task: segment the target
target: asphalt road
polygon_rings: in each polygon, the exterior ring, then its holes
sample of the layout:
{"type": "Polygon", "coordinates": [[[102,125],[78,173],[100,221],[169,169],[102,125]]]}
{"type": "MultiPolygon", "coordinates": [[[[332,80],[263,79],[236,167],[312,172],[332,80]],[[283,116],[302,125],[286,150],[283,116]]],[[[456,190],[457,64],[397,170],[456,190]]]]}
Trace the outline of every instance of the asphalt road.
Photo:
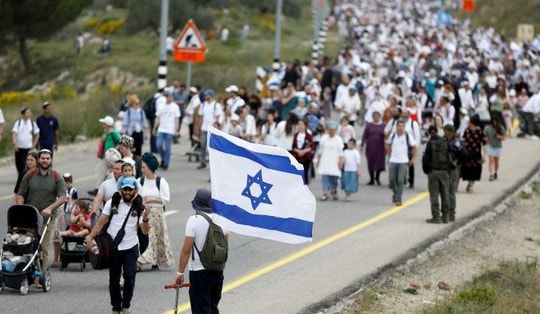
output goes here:
{"type": "MultiPolygon", "coordinates": [[[[413,254],[417,248],[446,233],[465,221],[464,217],[473,215],[486,205],[495,201],[538,166],[540,143],[518,139],[506,141],[499,181],[489,183],[486,179],[477,186],[473,194],[459,193],[458,221],[452,225],[428,225],[423,222],[430,215],[426,189],[426,180],[417,161],[416,189],[405,189],[404,206],[397,208],[390,202],[391,192],[386,186],[386,173],[382,174],[383,186],[366,186],[366,175],[361,178],[362,186],[351,202],[337,201],[318,202],[313,242],[301,245],[291,245],[233,234],[230,238],[230,255],[225,274],[225,286],[220,308],[223,313],[286,313],[311,312],[329,302],[340,298],[357,287],[360,280],[407,255],[413,254]]],[[[137,275],[136,287],[131,309],[132,313],[170,313],[174,303],[174,291],[163,289],[164,285],[172,282],[175,277],[179,250],[182,243],[185,222],[193,212],[190,203],[197,188],[209,186],[209,170],[196,170],[196,163],[188,161],[184,155],[188,148],[186,141],[181,138],[181,144],[174,145],[172,165],[168,171],[158,173],[168,180],[171,186],[171,203],[167,208],[167,219],[175,260],[175,267],[158,271],[145,271],[137,275]]],[[[52,289],[47,293],[32,288],[27,296],[21,296],[16,290],[6,289],[0,296],[3,312],[21,313],[106,313],[110,311],[108,291],[108,272],[94,270],[89,266],[81,273],[77,264],[70,264],[67,270],[52,269],[52,289]]],[[[59,153],[54,165],[58,172],[71,172],[82,197],[94,183],[95,145],[91,143],[83,151],[73,150],[66,146],[61,148],[64,152],[59,153]]],[[[16,177],[15,166],[0,167],[0,235],[4,235],[7,229],[6,212],[11,203],[11,196],[16,177]]],[[[179,310],[189,311],[188,291],[184,288],[180,293],[179,310]]],[[[310,185],[312,191],[318,198],[321,190],[320,179],[316,178],[310,185]]]]}

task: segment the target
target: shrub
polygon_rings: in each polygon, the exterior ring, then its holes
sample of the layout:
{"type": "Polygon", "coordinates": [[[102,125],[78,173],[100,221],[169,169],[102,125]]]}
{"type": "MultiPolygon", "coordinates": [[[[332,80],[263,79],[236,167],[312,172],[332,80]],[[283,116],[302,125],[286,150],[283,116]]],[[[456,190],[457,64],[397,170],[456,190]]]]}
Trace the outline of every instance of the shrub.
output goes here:
{"type": "Polygon", "coordinates": [[[87,30],[91,30],[96,28],[102,23],[97,19],[93,18],[89,18],[84,22],[83,27],[87,30]]]}
{"type": "Polygon", "coordinates": [[[5,92],[1,94],[0,95],[0,103],[2,107],[6,106],[10,106],[19,105],[33,101],[35,99],[35,95],[31,93],[8,91],[10,92],[5,92]]]}
{"type": "Polygon", "coordinates": [[[113,34],[119,32],[122,28],[124,24],[123,20],[112,20],[105,22],[100,25],[96,28],[98,33],[103,35],[108,34],[113,34]]]}

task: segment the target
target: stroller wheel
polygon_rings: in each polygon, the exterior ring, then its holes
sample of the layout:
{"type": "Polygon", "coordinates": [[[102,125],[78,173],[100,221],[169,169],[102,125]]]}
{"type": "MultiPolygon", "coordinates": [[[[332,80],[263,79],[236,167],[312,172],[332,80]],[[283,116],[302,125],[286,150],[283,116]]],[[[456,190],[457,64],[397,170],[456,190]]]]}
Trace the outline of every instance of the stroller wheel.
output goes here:
{"type": "Polygon", "coordinates": [[[0,295],[2,293],[5,287],[5,283],[2,281],[0,284],[0,295]]]}
{"type": "Polygon", "coordinates": [[[29,280],[25,279],[21,281],[20,291],[21,295],[27,295],[28,293],[29,288],[28,281],[29,280]]]}
{"type": "Polygon", "coordinates": [[[50,290],[51,284],[51,275],[49,271],[47,270],[45,274],[42,274],[41,279],[41,284],[44,292],[48,292],[50,290]]]}

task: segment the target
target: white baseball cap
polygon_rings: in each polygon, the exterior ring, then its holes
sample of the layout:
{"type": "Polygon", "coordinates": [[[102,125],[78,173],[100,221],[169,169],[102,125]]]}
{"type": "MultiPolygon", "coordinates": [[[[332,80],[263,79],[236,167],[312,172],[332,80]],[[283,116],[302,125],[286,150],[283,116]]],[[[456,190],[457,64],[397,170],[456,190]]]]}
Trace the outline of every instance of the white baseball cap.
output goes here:
{"type": "Polygon", "coordinates": [[[231,85],[229,86],[224,90],[227,92],[233,92],[237,93],[239,90],[239,88],[235,85],[231,85]]]}
{"type": "Polygon", "coordinates": [[[99,123],[100,122],[108,126],[113,126],[114,124],[114,120],[111,116],[107,116],[101,119],[99,119],[99,123]]]}

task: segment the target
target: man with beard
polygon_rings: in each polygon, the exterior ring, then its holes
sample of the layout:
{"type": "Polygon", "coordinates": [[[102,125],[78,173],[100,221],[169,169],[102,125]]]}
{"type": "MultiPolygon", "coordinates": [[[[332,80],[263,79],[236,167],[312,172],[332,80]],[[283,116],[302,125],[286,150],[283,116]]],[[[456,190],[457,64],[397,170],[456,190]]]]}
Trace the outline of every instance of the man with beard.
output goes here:
{"type": "MultiPolygon", "coordinates": [[[[66,202],[66,192],[64,180],[56,171],[52,169],[52,152],[47,149],[41,149],[38,154],[38,168],[25,174],[21,182],[16,201],[17,204],[27,204],[35,206],[43,217],[46,219],[50,217],[48,221],[47,230],[44,235],[42,243],[42,272],[46,273],[48,266],[48,252],[50,245],[51,239],[55,229],[55,220],[57,213],[57,208],[66,202]]],[[[36,277],[35,285],[39,285],[39,277],[36,277]]]]}
{"type": "Polygon", "coordinates": [[[124,236],[120,239],[118,246],[111,253],[109,271],[109,291],[112,308],[112,313],[130,313],[129,309],[131,304],[135,284],[137,261],[139,254],[139,247],[137,231],[139,225],[143,233],[147,234],[150,228],[148,217],[149,212],[139,202],[135,202],[138,192],[136,186],[136,181],[134,177],[123,177],[119,183],[120,187],[120,193],[122,198],[115,213],[111,211],[111,200],[107,201],[103,209],[102,214],[95,225],[87,239],[87,247],[90,251],[93,245],[93,240],[97,234],[99,234],[108,221],[110,223],[106,231],[114,240],[124,225],[124,236]],[[122,291],[120,284],[120,278],[123,272],[124,282],[122,291]]]}

